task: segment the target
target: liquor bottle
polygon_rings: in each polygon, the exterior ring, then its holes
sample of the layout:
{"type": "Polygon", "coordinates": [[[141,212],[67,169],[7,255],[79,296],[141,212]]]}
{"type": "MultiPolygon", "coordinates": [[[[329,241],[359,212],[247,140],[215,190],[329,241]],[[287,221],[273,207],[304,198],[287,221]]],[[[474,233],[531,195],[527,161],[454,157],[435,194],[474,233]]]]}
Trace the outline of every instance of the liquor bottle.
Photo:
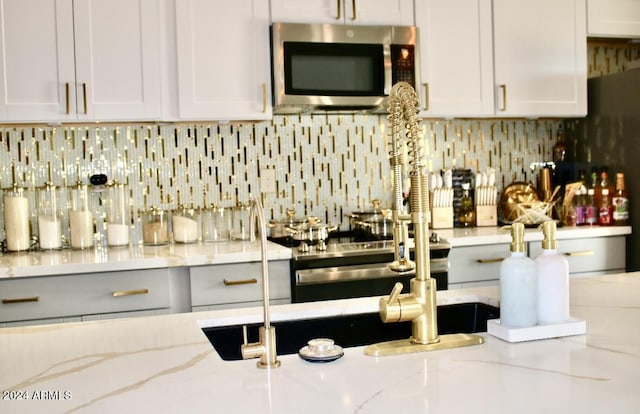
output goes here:
{"type": "Polygon", "coordinates": [[[458,220],[461,226],[466,227],[473,227],[475,224],[475,214],[473,202],[469,194],[470,183],[462,183],[463,192],[463,196],[460,200],[460,206],[458,212],[458,220]]]}
{"type": "Polygon", "coordinates": [[[612,198],[613,210],[613,225],[625,226],[629,225],[629,201],[627,192],[624,183],[624,173],[616,173],[616,188],[612,198]]]}
{"type": "Polygon", "coordinates": [[[573,208],[575,212],[575,223],[577,226],[586,224],[585,220],[586,198],[587,194],[586,193],[586,188],[583,186],[580,187],[576,193],[573,200],[573,208]]]}
{"type": "Polygon", "coordinates": [[[593,201],[596,208],[600,205],[601,190],[600,183],[599,175],[597,167],[592,167],[590,176],[591,180],[590,181],[590,185],[589,189],[593,189],[593,201]]]}
{"type": "Polygon", "coordinates": [[[601,199],[600,204],[598,208],[598,224],[602,226],[608,226],[613,224],[613,220],[612,215],[613,211],[613,207],[611,203],[611,199],[609,194],[609,190],[606,186],[602,188],[601,199]]]}
{"type": "Polygon", "coordinates": [[[587,197],[586,195],[584,218],[585,216],[585,224],[590,225],[597,224],[598,219],[597,210],[595,205],[594,194],[594,189],[590,187],[587,191],[587,197]]]}

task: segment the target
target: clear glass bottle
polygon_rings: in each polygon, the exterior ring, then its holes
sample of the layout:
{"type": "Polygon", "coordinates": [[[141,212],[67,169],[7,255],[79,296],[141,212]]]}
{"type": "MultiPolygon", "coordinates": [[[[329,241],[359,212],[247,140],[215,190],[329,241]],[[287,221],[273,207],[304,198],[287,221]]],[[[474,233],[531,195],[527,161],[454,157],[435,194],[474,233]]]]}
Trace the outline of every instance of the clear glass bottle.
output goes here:
{"type": "Polygon", "coordinates": [[[463,191],[463,195],[460,200],[460,204],[457,215],[460,226],[465,227],[473,227],[475,224],[475,214],[473,202],[469,194],[470,183],[463,183],[462,186],[463,191]]]}
{"type": "Polygon", "coordinates": [[[192,207],[179,206],[177,209],[172,212],[172,225],[173,241],[177,243],[193,243],[198,241],[199,237],[200,222],[199,219],[199,211],[192,207]]]}
{"type": "Polygon", "coordinates": [[[94,222],[94,216],[91,204],[89,190],[87,185],[80,182],[70,190],[71,204],[71,209],[69,213],[70,243],[71,247],[75,249],[82,249],[89,248],[94,246],[94,237],[95,233],[94,222]]]}
{"type": "Polygon", "coordinates": [[[64,217],[64,212],[60,188],[55,186],[51,183],[47,183],[45,186],[37,189],[37,215],[38,241],[40,249],[46,250],[63,248],[63,240],[62,225],[64,217]]]}
{"type": "Polygon", "coordinates": [[[595,189],[590,187],[587,191],[587,195],[585,201],[585,208],[584,212],[585,224],[590,225],[597,224],[598,218],[597,208],[596,207],[594,197],[595,189]]]}
{"type": "Polygon", "coordinates": [[[109,183],[108,193],[106,218],[107,228],[107,245],[112,247],[119,246],[128,246],[130,243],[131,226],[130,198],[127,187],[123,184],[115,182],[109,183]]]}
{"type": "Polygon", "coordinates": [[[29,224],[30,212],[28,190],[14,184],[13,187],[4,191],[3,203],[4,211],[4,222],[6,242],[6,249],[9,251],[24,251],[30,249],[31,241],[30,225],[29,224]]]}
{"type": "Polygon", "coordinates": [[[233,226],[231,234],[231,240],[253,240],[255,236],[252,233],[254,226],[252,226],[250,222],[251,216],[251,207],[249,203],[240,203],[233,209],[233,226]]]}
{"type": "Polygon", "coordinates": [[[153,205],[150,210],[142,214],[143,222],[142,226],[143,244],[146,245],[163,245],[169,243],[169,221],[167,212],[153,205]]]}

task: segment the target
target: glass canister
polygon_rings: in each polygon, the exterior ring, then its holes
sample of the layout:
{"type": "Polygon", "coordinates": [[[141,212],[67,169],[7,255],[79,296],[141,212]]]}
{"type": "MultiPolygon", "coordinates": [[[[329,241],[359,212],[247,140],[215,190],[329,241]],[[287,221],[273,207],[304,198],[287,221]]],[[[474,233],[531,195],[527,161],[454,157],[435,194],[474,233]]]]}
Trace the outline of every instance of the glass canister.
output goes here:
{"type": "Polygon", "coordinates": [[[127,187],[123,184],[115,182],[109,183],[108,192],[106,220],[107,224],[107,246],[127,246],[130,242],[131,223],[130,204],[130,199],[127,187]]]}
{"type": "Polygon", "coordinates": [[[199,219],[199,211],[192,207],[180,206],[172,212],[172,225],[173,241],[177,243],[193,243],[198,241],[200,224],[199,219]]]}
{"type": "Polygon", "coordinates": [[[250,222],[251,216],[251,205],[248,203],[240,203],[233,209],[233,225],[230,236],[232,240],[252,240],[255,236],[252,234],[254,226],[252,226],[250,222]]]}
{"type": "Polygon", "coordinates": [[[87,185],[79,182],[75,187],[72,187],[70,192],[71,204],[69,214],[70,242],[71,247],[75,249],[82,249],[89,248],[94,246],[94,216],[90,199],[89,189],[87,185]]]}
{"type": "Polygon", "coordinates": [[[163,245],[169,243],[169,226],[168,215],[166,211],[155,206],[152,206],[150,210],[142,214],[143,222],[142,226],[143,240],[143,244],[148,245],[163,245]]]}
{"type": "Polygon", "coordinates": [[[64,216],[64,212],[61,193],[61,189],[50,183],[46,183],[44,186],[37,189],[37,215],[38,237],[39,246],[41,250],[60,249],[63,245],[63,240],[62,225],[64,216]]]}
{"type": "Polygon", "coordinates": [[[29,222],[29,201],[27,189],[14,185],[11,189],[5,190],[3,199],[4,213],[4,221],[6,241],[6,247],[8,251],[23,251],[29,249],[31,240],[29,222]]]}
{"type": "Polygon", "coordinates": [[[204,242],[229,241],[232,220],[231,219],[231,210],[214,204],[205,209],[201,212],[202,232],[202,238],[204,242]]]}

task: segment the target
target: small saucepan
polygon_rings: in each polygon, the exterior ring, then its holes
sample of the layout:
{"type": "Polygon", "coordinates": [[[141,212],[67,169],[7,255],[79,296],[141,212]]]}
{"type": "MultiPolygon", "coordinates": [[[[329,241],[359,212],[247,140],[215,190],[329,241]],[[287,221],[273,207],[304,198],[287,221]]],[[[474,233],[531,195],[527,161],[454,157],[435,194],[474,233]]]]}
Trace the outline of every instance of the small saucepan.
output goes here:
{"type": "Polygon", "coordinates": [[[293,239],[299,241],[303,241],[310,245],[314,245],[321,241],[325,241],[329,236],[329,234],[337,229],[338,226],[320,223],[319,219],[314,216],[307,217],[306,222],[294,226],[290,226],[288,230],[293,239]]]}
{"type": "Polygon", "coordinates": [[[380,200],[372,200],[373,209],[369,211],[354,212],[349,215],[351,228],[356,238],[362,240],[387,240],[393,238],[393,224],[392,213],[390,209],[380,209],[380,200]]]}

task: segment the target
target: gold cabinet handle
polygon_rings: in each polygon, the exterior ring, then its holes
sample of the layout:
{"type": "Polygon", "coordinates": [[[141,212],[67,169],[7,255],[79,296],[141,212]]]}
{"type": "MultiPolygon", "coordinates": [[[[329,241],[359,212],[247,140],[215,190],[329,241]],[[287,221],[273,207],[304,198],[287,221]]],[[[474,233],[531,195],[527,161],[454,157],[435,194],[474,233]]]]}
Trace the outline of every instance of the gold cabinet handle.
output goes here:
{"type": "Polygon", "coordinates": [[[243,285],[250,284],[257,284],[258,282],[256,278],[247,279],[243,280],[232,281],[225,278],[223,281],[224,285],[227,286],[243,285]]]}
{"type": "Polygon", "coordinates": [[[429,110],[429,85],[428,83],[424,83],[423,86],[424,86],[425,96],[425,101],[424,110],[429,110]]]}
{"type": "Polygon", "coordinates": [[[87,96],[87,92],[86,83],[83,83],[82,85],[83,93],[83,97],[84,105],[83,110],[84,108],[84,114],[86,114],[88,113],[87,96]]]}
{"type": "Polygon", "coordinates": [[[267,85],[266,83],[262,83],[262,101],[263,107],[262,112],[265,113],[267,112],[267,85]]]}
{"type": "Polygon", "coordinates": [[[563,254],[566,256],[572,257],[577,256],[587,256],[594,255],[594,251],[577,251],[575,252],[567,252],[563,254]]]}
{"type": "Polygon", "coordinates": [[[39,302],[40,298],[39,296],[33,296],[35,297],[16,298],[6,299],[2,299],[2,304],[13,304],[20,303],[35,302],[39,302]]]}
{"type": "Polygon", "coordinates": [[[507,105],[507,89],[506,84],[502,84],[499,86],[502,96],[502,105],[500,109],[498,110],[502,111],[506,111],[507,105]]]}
{"type": "Polygon", "coordinates": [[[66,114],[70,114],[70,85],[68,81],[67,83],[65,83],[66,107],[66,114]]]}
{"type": "Polygon", "coordinates": [[[341,20],[341,0],[337,0],[337,15],[335,19],[336,20],[341,20]]]}
{"type": "Polygon", "coordinates": [[[145,288],[141,289],[123,291],[115,291],[112,293],[113,297],[120,297],[137,295],[148,294],[149,290],[145,288]]]}
{"type": "Polygon", "coordinates": [[[501,262],[505,259],[503,258],[490,258],[486,259],[477,259],[477,262],[480,263],[486,264],[489,263],[496,263],[501,262]]]}
{"type": "Polygon", "coordinates": [[[356,0],[352,0],[352,16],[351,20],[353,21],[357,19],[356,10],[356,0]]]}

